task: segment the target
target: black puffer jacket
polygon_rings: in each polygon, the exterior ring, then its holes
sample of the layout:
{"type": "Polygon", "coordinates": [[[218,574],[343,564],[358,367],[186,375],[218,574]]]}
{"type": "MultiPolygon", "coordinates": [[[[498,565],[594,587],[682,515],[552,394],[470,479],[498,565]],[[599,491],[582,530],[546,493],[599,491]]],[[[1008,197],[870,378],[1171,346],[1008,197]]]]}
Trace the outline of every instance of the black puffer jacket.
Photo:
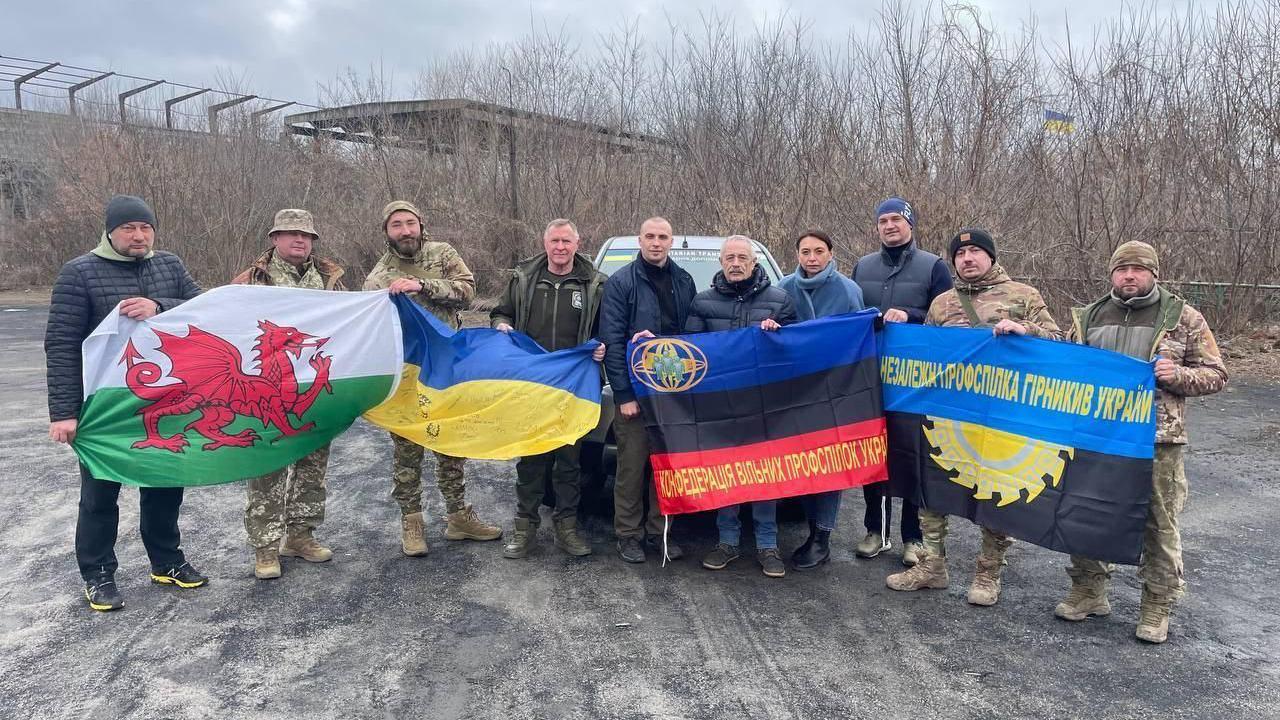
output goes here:
{"type": "MultiPolygon", "coordinates": [[[[606,346],[605,371],[617,405],[635,400],[628,370],[627,355],[628,342],[637,331],[648,330],[656,334],[661,334],[661,311],[656,288],[640,265],[645,262],[638,251],[636,259],[610,276],[604,285],[599,324],[599,338],[606,346]]],[[[692,276],[669,257],[666,266],[671,274],[672,289],[677,326],[683,325],[689,310],[689,305],[695,293],[695,284],[692,276]]]]}
{"type": "Polygon", "coordinates": [[[82,401],[81,344],[120,301],[133,297],[144,297],[155,301],[162,312],[200,294],[201,290],[186,269],[179,257],[171,253],[157,251],[151,258],[130,262],[109,260],[89,252],[73,259],[63,266],[53,286],[45,340],[49,412],[51,421],[79,418],[82,401]]]}
{"type": "Polygon", "coordinates": [[[764,320],[771,318],[780,325],[792,324],[797,318],[794,302],[786,291],[772,285],[767,275],[759,265],[747,279],[731,284],[721,271],[716,274],[712,283],[712,288],[701,292],[694,298],[685,326],[685,332],[692,333],[738,329],[758,325],[764,320]]]}

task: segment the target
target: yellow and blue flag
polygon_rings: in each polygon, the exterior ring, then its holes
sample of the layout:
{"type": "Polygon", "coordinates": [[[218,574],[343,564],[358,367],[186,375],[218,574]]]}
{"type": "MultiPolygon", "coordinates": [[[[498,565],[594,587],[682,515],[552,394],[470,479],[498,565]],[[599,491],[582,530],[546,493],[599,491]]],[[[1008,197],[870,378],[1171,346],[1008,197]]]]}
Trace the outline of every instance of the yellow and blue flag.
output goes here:
{"type": "Polygon", "coordinates": [[[915,498],[921,506],[942,514],[961,516],[1043,547],[1100,560],[1136,564],[1140,555],[1150,496],[1155,435],[1153,365],[1117,353],[1081,345],[1017,336],[993,336],[990,330],[929,327],[896,323],[886,325],[880,341],[880,367],[889,443],[890,494],[915,498]]]}
{"type": "Polygon", "coordinates": [[[550,353],[523,333],[480,329],[452,330],[427,311],[401,294],[393,298],[400,319],[405,361],[399,386],[390,399],[364,414],[370,422],[432,450],[451,456],[482,459],[507,459],[543,453],[573,443],[596,427],[600,416],[601,386],[599,367],[592,357],[596,342],[550,353]]]}
{"type": "Polygon", "coordinates": [[[1072,116],[1045,108],[1044,113],[1044,127],[1046,131],[1062,134],[1069,134],[1075,132],[1074,119],[1072,116]]]}

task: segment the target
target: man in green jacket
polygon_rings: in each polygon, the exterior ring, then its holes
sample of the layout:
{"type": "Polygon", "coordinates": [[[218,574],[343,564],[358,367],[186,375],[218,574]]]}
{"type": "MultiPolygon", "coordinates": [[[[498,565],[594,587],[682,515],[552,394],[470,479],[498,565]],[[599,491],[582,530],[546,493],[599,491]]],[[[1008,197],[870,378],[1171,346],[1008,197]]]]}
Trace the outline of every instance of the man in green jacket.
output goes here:
{"type": "MultiPolygon", "coordinates": [[[[519,331],[527,334],[546,350],[554,351],[578,346],[594,337],[597,331],[599,306],[606,277],[595,269],[589,258],[578,253],[579,237],[575,226],[568,219],[555,219],[548,224],[543,235],[543,253],[520,262],[515,269],[501,301],[491,312],[491,327],[504,332],[519,331]]],[[[580,456],[581,441],[540,455],[523,457],[517,463],[517,506],[512,537],[504,549],[504,558],[525,558],[534,542],[540,520],[539,509],[547,474],[551,475],[556,502],[553,518],[556,546],[575,557],[589,555],[592,549],[576,532],[576,514],[580,491],[580,456]]],[[[593,356],[597,362],[603,360],[605,347],[600,343],[593,356]]]]}
{"type": "MultiPolygon", "coordinates": [[[[1155,360],[1157,428],[1151,494],[1139,574],[1143,580],[1140,615],[1135,637],[1149,643],[1166,642],[1171,608],[1185,588],[1178,518],[1189,490],[1183,462],[1183,450],[1188,440],[1185,425],[1185,398],[1216,393],[1224,387],[1228,378],[1216,341],[1202,314],[1184,300],[1158,284],[1159,264],[1156,250],[1146,243],[1132,240],[1117,247],[1109,264],[1111,292],[1087,307],[1073,310],[1073,324],[1068,340],[1119,352],[1146,361],[1155,360]]],[[[1107,584],[1113,569],[1110,564],[1073,555],[1067,571],[1073,583],[1069,595],[1054,609],[1057,617],[1072,621],[1110,614],[1107,584]]]]}

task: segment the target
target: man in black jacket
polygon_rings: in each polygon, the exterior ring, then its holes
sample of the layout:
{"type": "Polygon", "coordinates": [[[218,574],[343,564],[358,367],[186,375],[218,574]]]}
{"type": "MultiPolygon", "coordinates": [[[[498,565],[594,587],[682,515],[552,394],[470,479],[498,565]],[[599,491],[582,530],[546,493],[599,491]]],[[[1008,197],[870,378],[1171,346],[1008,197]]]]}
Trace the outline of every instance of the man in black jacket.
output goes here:
{"type": "MultiPolygon", "coordinates": [[[[575,225],[567,219],[554,219],[544,229],[543,242],[544,252],[521,262],[514,270],[505,293],[490,315],[492,327],[503,332],[519,331],[527,334],[549,352],[579,346],[594,337],[598,328],[598,312],[606,276],[596,270],[590,259],[578,253],[579,237],[575,225]]],[[[539,511],[548,472],[552,480],[556,503],[552,518],[555,531],[555,545],[572,556],[591,555],[591,546],[577,533],[577,511],[581,483],[580,454],[582,445],[579,441],[539,455],[522,457],[517,463],[517,506],[513,533],[503,552],[504,557],[514,559],[525,558],[534,542],[540,521],[539,511]]],[[[604,359],[605,346],[597,345],[594,357],[598,362],[604,359]]]]}
{"type": "MultiPolygon", "coordinates": [[[[787,292],[771,284],[770,279],[756,261],[753,242],[745,236],[735,235],[726,239],[720,253],[721,271],[714,276],[711,289],[702,291],[694,298],[685,327],[687,333],[709,332],[758,326],[765,331],[774,331],[797,320],[794,303],[787,292]]],[[[781,578],[785,576],[785,566],[779,555],[777,545],[776,500],[751,502],[757,557],[765,576],[781,578]]],[[[739,504],[720,508],[717,515],[718,544],[703,560],[702,565],[709,570],[720,570],[739,557],[738,549],[741,527],[739,504]]]]}
{"type": "MultiPolygon", "coordinates": [[[[904,198],[893,196],[882,201],[876,209],[877,232],[882,244],[880,249],[859,259],[850,275],[862,291],[866,306],[879,308],[885,322],[923,323],[932,300],[953,287],[950,268],[943,259],[918,247],[914,237],[915,210],[904,198]]],[[[870,558],[889,548],[889,519],[892,513],[892,502],[885,492],[885,483],[873,483],[862,486],[866,504],[864,524],[868,533],[855,549],[856,557],[870,558]]],[[[905,498],[902,503],[901,530],[904,565],[914,567],[923,548],[918,506],[905,498]]]]}
{"type": "MultiPolygon", "coordinates": [[[[142,321],[198,295],[201,291],[176,255],[153,250],[157,221],[149,205],[133,196],[114,196],[106,207],[104,229],[97,248],[64,264],[53,287],[45,340],[51,440],[69,444],[74,441],[82,402],[81,344],[102,320],[118,307],[119,314],[142,321]]],[[[124,607],[113,577],[118,565],[114,550],[119,518],[117,482],[93,478],[81,464],[81,488],[75,546],[80,572],[86,583],[84,593],[92,610],[109,611],[124,607]]],[[[178,516],[183,494],[182,488],[140,488],[140,532],[151,563],[151,580],[156,583],[195,589],[208,581],[186,561],[180,546],[178,516]]]]}
{"type": "MultiPolygon", "coordinates": [[[[674,335],[682,332],[696,288],[692,276],[667,256],[673,241],[671,224],[663,218],[653,216],[642,224],[639,237],[640,251],[637,258],[611,275],[605,285],[601,311],[601,329],[599,337],[606,347],[605,369],[617,409],[614,424],[617,447],[617,466],[615,482],[615,527],[620,555],[625,562],[640,563],[646,561],[644,544],[661,553],[659,538],[663,531],[655,489],[646,469],[649,453],[647,430],[632,388],[627,365],[627,343],[643,330],[662,335],[674,335]]],[[[676,544],[667,543],[667,558],[676,559],[684,554],[676,544]]]]}

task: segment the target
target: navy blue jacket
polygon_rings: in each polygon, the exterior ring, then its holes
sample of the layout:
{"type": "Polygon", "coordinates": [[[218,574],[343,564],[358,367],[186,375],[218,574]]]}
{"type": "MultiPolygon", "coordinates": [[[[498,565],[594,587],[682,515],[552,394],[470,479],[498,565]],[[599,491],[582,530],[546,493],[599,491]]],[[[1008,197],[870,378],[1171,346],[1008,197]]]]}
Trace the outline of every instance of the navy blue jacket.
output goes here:
{"type": "Polygon", "coordinates": [[[49,413],[51,422],[78,418],[82,402],[82,369],[81,344],[121,300],[133,297],[144,297],[157,302],[160,311],[168,310],[198,295],[201,291],[177,255],[157,250],[151,258],[130,262],[109,260],[89,252],[77,257],[63,265],[53,287],[45,337],[49,413]]]}
{"type": "MultiPolygon", "coordinates": [[[[601,307],[599,339],[606,345],[605,372],[613,393],[615,406],[635,400],[628,371],[627,343],[635,333],[645,329],[659,335],[661,330],[661,315],[656,289],[639,264],[645,262],[637,252],[637,258],[611,275],[604,285],[604,293],[601,307]]],[[[684,327],[696,289],[692,276],[668,257],[667,263],[670,269],[675,303],[677,327],[684,327]]]]}

